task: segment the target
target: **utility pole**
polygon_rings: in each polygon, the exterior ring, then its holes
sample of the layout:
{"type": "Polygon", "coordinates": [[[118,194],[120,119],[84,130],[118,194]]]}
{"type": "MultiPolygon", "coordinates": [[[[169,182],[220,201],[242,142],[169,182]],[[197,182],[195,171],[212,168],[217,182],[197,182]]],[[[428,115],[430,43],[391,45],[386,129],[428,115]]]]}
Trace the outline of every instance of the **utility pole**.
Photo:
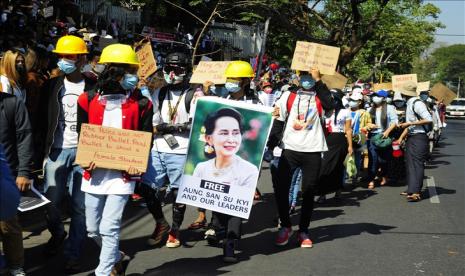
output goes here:
{"type": "Polygon", "coordinates": [[[261,45],[259,54],[258,59],[258,63],[255,80],[257,81],[259,80],[259,76],[262,68],[262,62],[263,56],[265,52],[267,36],[270,19],[271,18],[267,18],[264,29],[264,36],[262,41],[262,45],[261,45]]]}

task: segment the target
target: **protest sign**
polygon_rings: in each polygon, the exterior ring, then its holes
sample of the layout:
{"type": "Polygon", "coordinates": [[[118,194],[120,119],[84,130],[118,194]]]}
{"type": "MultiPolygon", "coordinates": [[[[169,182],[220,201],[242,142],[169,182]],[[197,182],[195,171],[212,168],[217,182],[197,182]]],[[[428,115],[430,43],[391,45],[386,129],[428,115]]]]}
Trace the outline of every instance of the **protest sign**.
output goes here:
{"type": "Polygon", "coordinates": [[[81,129],[76,159],[76,163],[83,166],[88,166],[92,160],[98,168],[102,168],[120,170],[125,170],[132,166],[142,172],[146,171],[152,138],[152,134],[148,132],[136,131],[106,127],[97,125],[86,124],[82,124],[81,129]]]}
{"type": "Polygon", "coordinates": [[[225,72],[228,65],[231,61],[201,61],[196,67],[190,80],[190,83],[194,83],[201,84],[205,83],[206,81],[210,81],[216,84],[224,84],[226,81],[225,72]]]}
{"type": "Polygon", "coordinates": [[[116,39],[105,38],[101,36],[99,39],[99,49],[103,50],[106,46],[113,44],[118,43],[118,40],[116,39]]]}
{"type": "Polygon", "coordinates": [[[423,91],[429,91],[430,87],[430,81],[425,81],[427,82],[418,82],[417,85],[417,92],[418,94],[423,91]]]}
{"type": "Polygon", "coordinates": [[[393,90],[392,87],[392,83],[376,83],[374,84],[373,85],[373,91],[386,90],[393,90]]]}
{"type": "Polygon", "coordinates": [[[142,79],[144,79],[156,72],[157,68],[157,67],[150,41],[142,44],[142,46],[138,49],[136,53],[139,61],[140,62],[140,66],[137,75],[142,79]]]}
{"type": "Polygon", "coordinates": [[[38,192],[34,186],[34,183],[31,184],[31,189],[21,194],[20,202],[18,208],[19,211],[24,212],[32,210],[38,208],[47,204],[50,202],[48,199],[39,192],[38,192]]]}
{"type": "Polygon", "coordinates": [[[455,93],[442,83],[436,83],[431,89],[430,95],[433,96],[439,101],[443,100],[444,104],[448,105],[457,97],[456,93],[455,93]]]}
{"type": "Polygon", "coordinates": [[[402,91],[404,84],[408,82],[412,82],[417,83],[417,75],[415,74],[406,74],[402,75],[393,75],[392,78],[392,90],[397,91],[402,91]]]}
{"type": "Polygon", "coordinates": [[[326,84],[329,89],[343,89],[345,86],[348,80],[346,77],[341,74],[337,72],[333,75],[324,75],[321,77],[322,81],[326,84]]]}
{"type": "Polygon", "coordinates": [[[48,18],[52,16],[53,16],[54,9],[53,6],[50,6],[43,9],[44,18],[48,18]]]}
{"type": "Polygon", "coordinates": [[[195,206],[230,215],[247,219],[250,214],[266,142],[271,129],[272,119],[271,114],[272,108],[213,97],[201,97],[197,102],[192,127],[187,157],[176,202],[195,206]]]}
{"type": "Polygon", "coordinates": [[[291,66],[291,69],[297,70],[308,71],[313,67],[316,67],[320,70],[321,74],[334,75],[338,60],[340,51],[340,48],[320,44],[301,41],[297,41],[291,66]]]}

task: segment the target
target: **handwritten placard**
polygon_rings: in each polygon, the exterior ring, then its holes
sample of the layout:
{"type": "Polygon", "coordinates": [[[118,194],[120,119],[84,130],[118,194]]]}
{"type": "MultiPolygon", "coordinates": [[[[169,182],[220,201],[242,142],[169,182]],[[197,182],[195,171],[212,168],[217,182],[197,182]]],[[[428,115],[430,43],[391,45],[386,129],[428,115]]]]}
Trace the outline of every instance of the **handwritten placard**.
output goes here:
{"type": "Polygon", "coordinates": [[[53,16],[54,10],[53,6],[50,6],[43,9],[44,18],[48,18],[52,16],[53,16]]]}
{"type": "Polygon", "coordinates": [[[140,62],[140,66],[138,72],[138,76],[143,79],[144,79],[156,72],[157,68],[157,67],[150,41],[146,43],[145,42],[136,53],[139,61],[140,62]]]}
{"type": "Polygon", "coordinates": [[[417,75],[415,74],[406,74],[402,75],[396,75],[392,76],[392,90],[397,91],[402,91],[404,85],[408,82],[412,82],[417,83],[417,75]]]}
{"type": "Polygon", "coordinates": [[[227,67],[230,62],[228,61],[201,61],[196,67],[190,80],[190,83],[201,84],[205,83],[206,81],[210,81],[216,84],[224,84],[226,81],[225,72],[227,67]]]}
{"type": "Polygon", "coordinates": [[[348,80],[345,76],[337,72],[333,75],[323,75],[322,77],[322,81],[326,84],[329,89],[342,89],[345,87],[348,80]]]}
{"type": "Polygon", "coordinates": [[[296,45],[292,62],[291,69],[297,70],[308,71],[313,67],[317,67],[322,74],[330,75],[334,75],[338,60],[340,51],[340,48],[320,44],[301,41],[298,41],[296,45]]]}
{"type": "Polygon", "coordinates": [[[424,82],[418,82],[417,85],[417,92],[418,94],[423,91],[429,91],[430,87],[430,81],[426,81],[424,82]]]}
{"type": "Polygon", "coordinates": [[[457,96],[453,91],[443,84],[441,83],[436,83],[431,89],[430,95],[433,96],[439,101],[443,100],[443,101],[445,105],[449,105],[457,96]]]}
{"type": "Polygon", "coordinates": [[[82,124],[81,129],[76,159],[76,163],[83,166],[87,166],[92,160],[98,168],[102,168],[120,170],[125,170],[132,166],[142,172],[146,171],[151,144],[152,134],[148,132],[126,130],[87,124],[82,124]]]}
{"type": "Polygon", "coordinates": [[[373,85],[373,91],[386,90],[393,90],[392,87],[392,83],[376,83],[374,84],[373,85]]]}

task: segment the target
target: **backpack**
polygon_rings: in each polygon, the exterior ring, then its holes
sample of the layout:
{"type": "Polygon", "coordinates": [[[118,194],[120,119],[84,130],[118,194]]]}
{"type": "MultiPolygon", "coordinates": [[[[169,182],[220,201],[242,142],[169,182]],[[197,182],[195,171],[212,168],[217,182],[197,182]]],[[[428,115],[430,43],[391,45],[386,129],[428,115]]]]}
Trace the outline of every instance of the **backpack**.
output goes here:
{"type": "MultiPolygon", "coordinates": [[[[423,128],[426,134],[430,133],[433,129],[432,122],[426,125],[422,125],[423,128]]],[[[418,121],[422,120],[422,119],[415,110],[415,103],[419,101],[421,102],[421,100],[420,99],[416,99],[413,103],[412,108],[412,110],[416,117],[418,121]]]]}
{"type": "MultiPolygon", "coordinates": [[[[185,109],[187,113],[190,113],[191,103],[195,93],[195,90],[188,88],[182,93],[185,94],[184,99],[184,101],[185,109]]],[[[168,86],[165,86],[161,88],[159,92],[158,98],[159,106],[158,104],[159,110],[160,112],[163,106],[163,102],[165,99],[168,92],[168,86]]]]}

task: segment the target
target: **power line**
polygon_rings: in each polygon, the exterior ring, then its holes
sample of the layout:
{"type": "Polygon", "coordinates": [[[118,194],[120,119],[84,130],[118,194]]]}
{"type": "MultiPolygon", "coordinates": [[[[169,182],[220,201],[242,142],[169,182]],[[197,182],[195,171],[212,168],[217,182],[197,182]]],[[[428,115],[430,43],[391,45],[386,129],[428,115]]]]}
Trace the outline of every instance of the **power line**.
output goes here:
{"type": "Polygon", "coordinates": [[[436,34],[438,33],[434,34],[437,36],[465,36],[465,34],[436,34]]]}

